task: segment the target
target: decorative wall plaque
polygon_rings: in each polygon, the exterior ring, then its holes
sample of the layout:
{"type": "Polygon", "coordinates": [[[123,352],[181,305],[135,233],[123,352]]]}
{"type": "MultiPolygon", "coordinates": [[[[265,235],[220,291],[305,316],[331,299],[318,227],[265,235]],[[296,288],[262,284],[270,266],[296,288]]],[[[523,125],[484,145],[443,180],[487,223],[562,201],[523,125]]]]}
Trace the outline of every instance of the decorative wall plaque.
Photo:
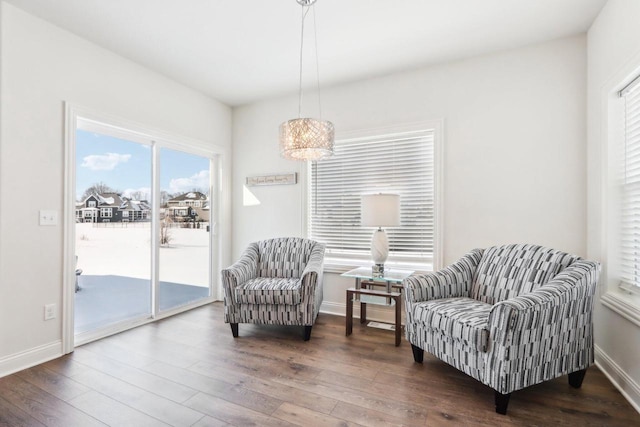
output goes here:
{"type": "Polygon", "coordinates": [[[297,183],[297,173],[284,173],[280,174],[276,174],[257,176],[246,177],[246,185],[249,186],[276,185],[289,185],[297,183]]]}

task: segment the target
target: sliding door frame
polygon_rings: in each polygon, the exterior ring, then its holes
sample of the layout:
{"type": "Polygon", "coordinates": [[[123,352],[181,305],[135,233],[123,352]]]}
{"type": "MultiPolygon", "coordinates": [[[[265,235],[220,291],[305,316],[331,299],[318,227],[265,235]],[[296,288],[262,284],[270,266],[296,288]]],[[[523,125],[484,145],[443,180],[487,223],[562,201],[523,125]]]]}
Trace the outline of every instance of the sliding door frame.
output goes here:
{"type": "Polygon", "coordinates": [[[64,181],[63,243],[62,349],[64,354],[72,352],[75,346],[89,342],[113,334],[218,300],[221,294],[219,273],[222,263],[222,242],[219,224],[229,220],[227,210],[222,208],[223,198],[221,192],[228,186],[223,184],[223,166],[228,157],[227,150],[217,145],[151,128],[119,118],[98,113],[67,102],[65,106],[65,158],[64,181]],[[83,334],[81,341],[76,342],[74,331],[75,287],[75,254],[76,152],[76,132],[81,126],[103,134],[116,137],[150,146],[152,154],[152,190],[151,201],[152,207],[151,230],[151,311],[150,315],[120,322],[100,330],[93,334],[89,333],[83,334]],[[210,181],[209,185],[210,205],[209,262],[209,282],[210,296],[193,303],[160,312],[157,291],[159,284],[159,226],[160,184],[159,155],[161,147],[209,158],[210,181]]]}

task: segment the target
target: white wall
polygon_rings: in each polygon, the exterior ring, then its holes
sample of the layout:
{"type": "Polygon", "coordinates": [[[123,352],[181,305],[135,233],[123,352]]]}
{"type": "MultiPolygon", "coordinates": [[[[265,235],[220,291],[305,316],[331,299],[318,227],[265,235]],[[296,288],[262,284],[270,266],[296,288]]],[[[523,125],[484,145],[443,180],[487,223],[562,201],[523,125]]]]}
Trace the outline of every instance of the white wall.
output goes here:
{"type": "MultiPolygon", "coordinates": [[[[603,211],[607,202],[603,196],[603,163],[606,159],[607,141],[606,131],[607,115],[606,108],[607,96],[612,94],[617,86],[632,72],[640,73],[640,3],[636,0],[609,0],[588,32],[588,232],[588,256],[595,260],[606,261],[606,245],[603,229],[603,211]]],[[[640,412],[640,365],[637,358],[640,353],[640,328],[627,319],[604,305],[596,303],[596,325],[597,362],[635,406],[640,412]]],[[[610,290],[615,291],[617,283],[608,283],[604,277],[600,285],[602,296],[610,284],[610,290]]]]}
{"type": "MultiPolygon", "coordinates": [[[[548,43],[348,84],[322,90],[323,117],[335,123],[337,133],[435,119],[445,119],[444,154],[444,262],[450,263],[472,248],[514,242],[536,243],[583,255],[586,251],[585,121],[586,53],[585,36],[578,36],[548,43]]],[[[249,242],[268,237],[303,234],[302,210],[303,184],[292,186],[252,187],[262,205],[243,207],[242,202],[242,184],[247,176],[275,172],[302,171],[300,164],[280,159],[278,151],[277,136],[279,123],[297,115],[297,96],[291,95],[234,109],[233,138],[233,187],[234,201],[233,254],[236,258],[249,242]]],[[[325,277],[325,310],[344,313],[344,289],[353,283],[328,273],[325,277]]]]}
{"type": "MultiPolygon", "coordinates": [[[[38,209],[54,209],[59,212],[62,225],[64,162],[64,102],[69,101],[100,113],[115,116],[172,134],[188,137],[219,146],[230,152],[231,132],[231,109],[224,105],[30,15],[6,3],[1,3],[1,65],[0,192],[2,198],[0,216],[0,371],[37,361],[60,351],[61,319],[43,322],[43,304],[55,303],[60,311],[62,303],[63,227],[38,227],[38,209]]],[[[223,241],[229,241],[231,231],[223,229],[223,241]]],[[[226,160],[225,170],[230,170],[230,159],[226,160]]]]}

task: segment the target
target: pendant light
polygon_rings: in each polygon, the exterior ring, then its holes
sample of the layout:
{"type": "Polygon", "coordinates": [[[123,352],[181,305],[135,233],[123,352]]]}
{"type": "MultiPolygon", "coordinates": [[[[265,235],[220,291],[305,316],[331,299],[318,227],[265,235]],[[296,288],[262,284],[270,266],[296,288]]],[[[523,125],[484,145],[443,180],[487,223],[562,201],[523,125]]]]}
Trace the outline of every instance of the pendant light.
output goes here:
{"type": "MultiPolygon", "coordinates": [[[[302,7],[302,24],[300,54],[299,99],[298,118],[286,121],[281,124],[279,134],[281,156],[290,160],[315,161],[325,159],[333,155],[334,151],[334,127],[331,122],[320,119],[302,117],[302,100],[303,96],[302,85],[302,74],[305,19],[309,11],[313,6],[316,0],[296,0],[302,7]]],[[[319,114],[321,117],[319,86],[318,57],[317,52],[317,36],[316,39],[315,49],[316,59],[316,72],[318,91],[319,114]]],[[[314,15],[314,33],[316,33],[315,22],[315,12],[314,15]]]]}

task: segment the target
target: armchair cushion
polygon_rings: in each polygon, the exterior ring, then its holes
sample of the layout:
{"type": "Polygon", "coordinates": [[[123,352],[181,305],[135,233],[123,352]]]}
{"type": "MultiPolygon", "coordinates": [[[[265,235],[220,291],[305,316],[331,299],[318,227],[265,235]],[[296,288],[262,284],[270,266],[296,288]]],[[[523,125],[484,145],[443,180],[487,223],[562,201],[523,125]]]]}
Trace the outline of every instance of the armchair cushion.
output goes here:
{"type": "Polygon", "coordinates": [[[258,277],[247,281],[239,285],[235,289],[235,295],[236,303],[245,304],[287,304],[292,305],[301,303],[301,280],[293,278],[270,278],[258,277]]]}
{"type": "Polygon", "coordinates": [[[257,270],[257,277],[300,278],[305,268],[316,242],[308,239],[290,238],[278,238],[258,242],[258,248],[259,256],[257,270]]]}
{"type": "Polygon", "coordinates": [[[466,297],[456,298],[437,299],[418,303],[413,305],[411,318],[416,322],[421,323],[426,330],[439,335],[453,340],[465,347],[471,347],[483,353],[487,348],[489,334],[488,319],[492,306],[466,297]]]}
{"type": "Polygon", "coordinates": [[[476,270],[471,291],[471,298],[490,304],[494,304],[535,290],[546,283],[560,272],[580,258],[580,257],[556,250],[529,244],[515,244],[509,245],[492,247],[485,250],[476,270]]]}

